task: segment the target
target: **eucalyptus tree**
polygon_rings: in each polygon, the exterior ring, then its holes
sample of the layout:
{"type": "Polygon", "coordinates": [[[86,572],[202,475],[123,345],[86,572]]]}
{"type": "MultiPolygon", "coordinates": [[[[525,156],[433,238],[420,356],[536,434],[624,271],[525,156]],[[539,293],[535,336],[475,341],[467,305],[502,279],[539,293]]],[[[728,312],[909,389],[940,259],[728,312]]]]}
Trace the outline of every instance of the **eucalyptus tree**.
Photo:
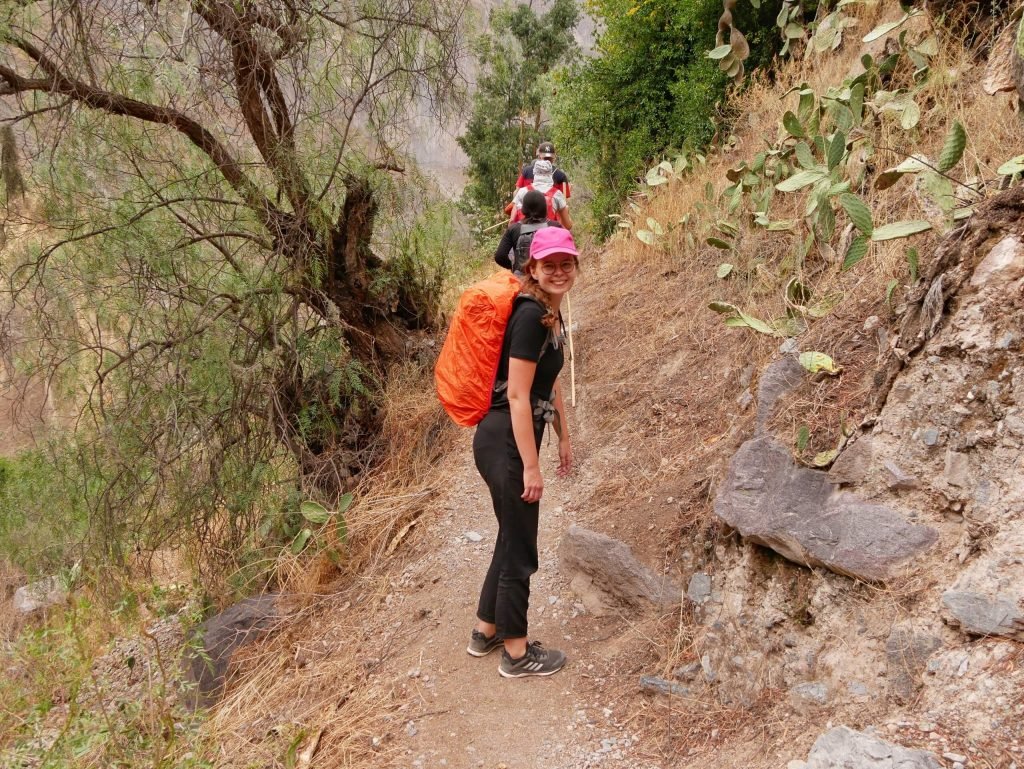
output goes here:
{"type": "Polygon", "coordinates": [[[0,12],[0,119],[14,128],[25,155],[24,182],[34,203],[20,209],[33,221],[4,258],[6,305],[30,319],[21,331],[23,364],[78,406],[75,443],[92,530],[117,552],[131,533],[151,545],[186,529],[246,536],[254,504],[287,466],[325,495],[339,491],[380,425],[378,395],[390,366],[403,358],[410,331],[429,322],[434,297],[405,260],[390,258],[374,246],[381,196],[404,167],[401,147],[413,104],[441,112],[457,97],[461,7],[431,0],[9,0],[0,12]]]}

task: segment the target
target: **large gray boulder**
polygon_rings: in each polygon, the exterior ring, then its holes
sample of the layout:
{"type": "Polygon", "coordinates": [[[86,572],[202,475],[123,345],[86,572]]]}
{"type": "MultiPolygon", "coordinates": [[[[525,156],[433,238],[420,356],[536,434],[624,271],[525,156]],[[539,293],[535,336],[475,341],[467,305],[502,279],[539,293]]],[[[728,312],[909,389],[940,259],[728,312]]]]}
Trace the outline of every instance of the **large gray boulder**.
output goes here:
{"type": "Polygon", "coordinates": [[[940,769],[941,765],[936,755],[927,751],[906,748],[844,726],[831,729],[816,740],[802,769],[940,769]]]}
{"type": "Polygon", "coordinates": [[[225,682],[232,653],[239,647],[265,636],[278,626],[285,615],[280,606],[281,596],[275,593],[246,598],[200,624],[191,635],[190,650],[185,659],[186,673],[193,687],[190,693],[190,704],[194,707],[207,707],[215,702],[225,682]]]}
{"type": "Polygon", "coordinates": [[[587,609],[595,614],[602,614],[613,604],[636,608],[646,605],[667,606],[678,604],[682,596],[682,589],[671,577],[657,574],[640,562],[625,543],[602,534],[572,524],[563,537],[559,549],[562,570],[571,578],[573,590],[580,594],[587,609]]]}
{"type": "Polygon", "coordinates": [[[787,449],[770,436],[763,435],[745,443],[733,457],[728,473],[720,487],[714,503],[715,513],[749,541],[769,547],[789,559],[801,564],[822,566],[838,573],[867,581],[880,581],[891,577],[896,569],[931,546],[937,540],[937,532],[930,527],[909,523],[899,514],[884,506],[866,502],[851,493],[835,491],[826,472],[797,466],[787,449]]]}

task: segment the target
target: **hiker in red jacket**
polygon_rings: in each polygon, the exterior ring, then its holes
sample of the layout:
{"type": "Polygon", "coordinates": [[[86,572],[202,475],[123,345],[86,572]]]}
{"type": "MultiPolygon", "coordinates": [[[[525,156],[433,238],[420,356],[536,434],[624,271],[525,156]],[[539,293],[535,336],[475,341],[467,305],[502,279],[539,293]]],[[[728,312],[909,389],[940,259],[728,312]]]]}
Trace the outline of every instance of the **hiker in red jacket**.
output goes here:
{"type": "MultiPolygon", "coordinates": [[[[554,186],[560,190],[567,199],[571,197],[570,185],[567,176],[563,170],[554,167],[552,175],[554,186]]],[[[535,156],[537,160],[547,160],[554,166],[556,159],[555,146],[547,140],[539,144],[535,156]]],[[[534,180],[534,161],[523,166],[516,184],[516,190],[525,187],[534,180]]]]}
{"type": "Polygon", "coordinates": [[[567,230],[572,230],[573,223],[569,213],[567,200],[563,192],[553,183],[553,167],[550,161],[542,159],[534,162],[533,167],[533,180],[524,187],[518,189],[512,203],[512,209],[509,222],[510,226],[522,220],[524,216],[522,211],[523,201],[528,192],[535,191],[542,193],[547,201],[547,218],[558,223],[567,230]]]}

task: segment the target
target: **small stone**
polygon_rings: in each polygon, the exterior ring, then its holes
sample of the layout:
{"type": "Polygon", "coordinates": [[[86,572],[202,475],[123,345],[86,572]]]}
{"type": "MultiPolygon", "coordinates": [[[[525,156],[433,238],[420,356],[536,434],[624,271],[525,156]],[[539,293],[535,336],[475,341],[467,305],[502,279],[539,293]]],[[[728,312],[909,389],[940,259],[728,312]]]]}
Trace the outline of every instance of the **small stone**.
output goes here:
{"type": "Polygon", "coordinates": [[[848,689],[851,695],[858,697],[863,697],[868,696],[869,692],[868,687],[861,682],[855,681],[851,681],[848,685],[848,689]]]}
{"type": "Polygon", "coordinates": [[[967,756],[960,754],[952,752],[946,752],[942,754],[944,758],[950,761],[963,764],[968,760],[967,756]]]}
{"type": "Polygon", "coordinates": [[[552,595],[548,597],[548,603],[549,605],[553,605],[557,603],[559,599],[558,596],[556,596],[552,595]]]}
{"type": "Polygon", "coordinates": [[[656,676],[645,675],[640,677],[640,686],[641,690],[653,693],[660,693],[669,695],[682,696],[686,697],[690,696],[690,688],[680,684],[671,682],[656,676]]]}
{"type": "Polygon", "coordinates": [[[870,333],[880,326],[881,322],[880,318],[874,314],[866,318],[863,327],[864,333],[870,333]]]}
{"type": "Polygon", "coordinates": [[[964,453],[951,450],[946,451],[944,475],[948,484],[964,488],[970,486],[970,465],[968,456],[964,453]]]}
{"type": "Polygon", "coordinates": [[[712,667],[710,661],[710,657],[707,653],[701,656],[700,662],[701,668],[704,674],[705,680],[709,683],[714,682],[717,678],[717,674],[712,667]]]}
{"type": "Polygon", "coordinates": [[[483,540],[483,536],[477,532],[473,531],[467,531],[464,535],[467,540],[474,543],[478,543],[483,540]]]}
{"type": "Polygon", "coordinates": [[[701,670],[701,663],[693,662],[675,669],[673,672],[673,676],[679,680],[690,681],[696,678],[696,677],[701,670]]]}
{"type": "Polygon", "coordinates": [[[825,705],[828,701],[828,688],[824,683],[818,682],[805,682],[794,686],[789,690],[791,695],[802,702],[818,705],[825,705]]]}
{"type": "Polygon", "coordinates": [[[712,579],[710,575],[701,572],[697,572],[692,575],[687,588],[687,596],[692,603],[700,605],[711,599],[712,595],[712,579]]]}
{"type": "Polygon", "coordinates": [[[752,381],[755,370],[754,366],[752,364],[748,364],[740,373],[739,382],[740,387],[744,388],[748,388],[752,381]]]}
{"type": "Polygon", "coordinates": [[[799,344],[796,338],[791,337],[786,339],[779,347],[779,353],[786,355],[795,353],[799,351],[799,344]]]}
{"type": "Polygon", "coordinates": [[[753,401],[753,395],[749,387],[748,387],[737,397],[736,402],[740,410],[744,411],[749,408],[753,401]]]}
{"type": "Polygon", "coordinates": [[[922,440],[925,445],[930,447],[934,446],[938,443],[939,435],[939,431],[935,428],[926,428],[922,434],[922,440]]]}
{"type": "Polygon", "coordinates": [[[410,720],[407,722],[405,732],[410,737],[414,737],[418,734],[418,730],[414,722],[410,720]]]}
{"type": "Polygon", "coordinates": [[[1017,335],[1011,332],[1008,332],[1002,336],[997,343],[997,347],[1000,349],[1009,349],[1017,344],[1018,339],[1017,335]]]}
{"type": "Polygon", "coordinates": [[[892,490],[906,490],[916,488],[918,484],[917,478],[906,472],[895,463],[890,460],[886,460],[883,464],[888,476],[886,482],[887,486],[892,490]]]}

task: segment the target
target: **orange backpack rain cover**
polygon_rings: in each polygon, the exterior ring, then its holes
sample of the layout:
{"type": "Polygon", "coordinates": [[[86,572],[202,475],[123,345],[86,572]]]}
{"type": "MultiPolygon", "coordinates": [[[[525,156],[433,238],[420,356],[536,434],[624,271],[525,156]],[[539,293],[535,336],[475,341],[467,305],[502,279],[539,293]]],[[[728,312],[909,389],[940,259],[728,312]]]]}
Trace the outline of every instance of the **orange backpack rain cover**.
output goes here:
{"type": "Polygon", "coordinates": [[[474,426],[481,421],[489,409],[505,331],[517,295],[520,289],[520,281],[510,271],[502,271],[470,286],[461,295],[450,325],[447,336],[435,366],[435,382],[439,400],[453,421],[462,426],[474,426]]]}

